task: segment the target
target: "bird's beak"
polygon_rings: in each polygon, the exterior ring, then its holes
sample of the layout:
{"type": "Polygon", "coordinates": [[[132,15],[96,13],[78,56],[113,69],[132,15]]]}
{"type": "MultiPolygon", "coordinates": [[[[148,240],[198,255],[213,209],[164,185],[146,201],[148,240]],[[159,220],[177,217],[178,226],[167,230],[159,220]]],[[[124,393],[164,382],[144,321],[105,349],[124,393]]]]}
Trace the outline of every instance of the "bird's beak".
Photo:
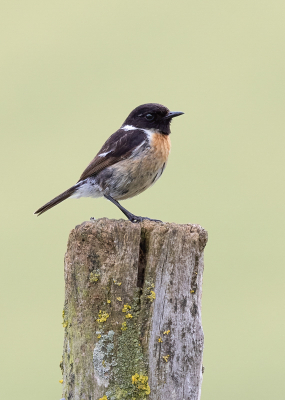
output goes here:
{"type": "Polygon", "coordinates": [[[184,112],[170,112],[163,118],[167,119],[171,119],[173,118],[184,114],[184,112]]]}

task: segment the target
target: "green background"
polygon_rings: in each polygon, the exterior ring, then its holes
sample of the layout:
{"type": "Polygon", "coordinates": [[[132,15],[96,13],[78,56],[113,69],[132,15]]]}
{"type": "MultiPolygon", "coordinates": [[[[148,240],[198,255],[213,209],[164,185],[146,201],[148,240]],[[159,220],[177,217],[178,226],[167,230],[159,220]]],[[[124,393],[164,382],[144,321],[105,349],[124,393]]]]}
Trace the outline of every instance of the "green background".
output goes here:
{"type": "Polygon", "coordinates": [[[1,281],[1,344],[0,397],[6,400],[59,400],[61,396],[61,372],[59,366],[63,342],[62,313],[64,292],[63,261],[69,232],[76,225],[92,217],[122,218],[122,214],[110,203],[102,199],[68,200],[39,218],[32,215],[33,211],[75,183],[108,136],[118,128],[132,109],[143,102],[159,102],[173,110],[184,111],[185,115],[172,121],[172,151],[166,171],[156,185],[141,195],[123,203],[132,213],[179,223],[200,223],[210,234],[206,249],[203,294],[204,360],[205,370],[201,400],[284,399],[285,384],[284,373],[284,211],[284,73],[285,1],[241,0],[168,1],[156,0],[62,1],[0,0],[1,73],[0,106],[1,141],[0,146],[1,182],[1,281]]]}

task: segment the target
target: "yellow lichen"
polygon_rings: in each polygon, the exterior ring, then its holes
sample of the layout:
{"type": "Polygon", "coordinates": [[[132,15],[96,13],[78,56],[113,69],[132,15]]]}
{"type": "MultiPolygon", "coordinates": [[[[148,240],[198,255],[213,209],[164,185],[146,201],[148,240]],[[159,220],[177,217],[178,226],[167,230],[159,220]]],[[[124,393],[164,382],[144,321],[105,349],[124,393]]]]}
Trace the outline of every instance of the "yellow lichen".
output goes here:
{"type": "Polygon", "coordinates": [[[194,290],[190,290],[190,292],[191,294],[195,292],[194,290]]]}
{"type": "Polygon", "coordinates": [[[115,285],[120,286],[121,286],[122,283],[121,282],[117,282],[114,278],[113,280],[115,285]]]}
{"type": "Polygon", "coordinates": [[[150,393],[150,388],[148,382],[148,377],[143,375],[139,375],[137,372],[136,374],[132,376],[132,384],[140,391],[144,393],[142,394],[149,395],[150,393]]]}
{"type": "Polygon", "coordinates": [[[65,315],[65,311],[63,309],[62,314],[63,321],[62,324],[65,329],[68,325],[68,321],[65,321],[64,319],[65,315]]]}
{"type": "Polygon", "coordinates": [[[63,379],[62,379],[58,381],[60,382],[59,383],[63,384],[63,379]]]}
{"type": "Polygon", "coordinates": [[[123,307],[122,312],[129,312],[127,311],[131,309],[131,306],[127,304],[126,303],[123,307]]]}
{"type": "Polygon", "coordinates": [[[89,281],[92,282],[97,282],[99,280],[100,274],[101,273],[95,272],[91,272],[89,277],[89,281]]]}
{"type": "Polygon", "coordinates": [[[168,331],[164,331],[163,334],[166,335],[164,334],[168,335],[170,332],[170,330],[166,330],[168,331]]]}
{"type": "Polygon", "coordinates": [[[133,316],[129,313],[124,317],[128,319],[133,318],[133,316]]]}
{"type": "Polygon", "coordinates": [[[121,328],[122,332],[123,331],[127,330],[127,326],[126,322],[123,322],[121,328]]]}
{"type": "Polygon", "coordinates": [[[111,300],[107,300],[107,303],[110,304],[111,302],[111,300]]]}
{"type": "Polygon", "coordinates": [[[103,397],[98,400],[108,400],[107,396],[105,394],[103,397]]]}
{"type": "Polygon", "coordinates": [[[97,320],[96,321],[100,323],[106,322],[109,317],[109,314],[107,312],[103,311],[100,310],[98,316],[97,320]]]}
{"type": "Polygon", "coordinates": [[[161,357],[163,358],[165,362],[168,362],[169,355],[161,357]]]}
{"type": "Polygon", "coordinates": [[[122,301],[121,297],[117,297],[117,300],[121,302],[122,301]]]}
{"type": "Polygon", "coordinates": [[[158,342],[161,343],[164,341],[160,338],[162,337],[159,337],[158,342]]]}
{"type": "Polygon", "coordinates": [[[97,335],[97,338],[100,339],[101,338],[101,334],[97,335]]]}
{"type": "Polygon", "coordinates": [[[150,295],[147,296],[150,300],[152,302],[155,300],[156,296],[155,292],[152,290],[150,291],[150,295]]]}

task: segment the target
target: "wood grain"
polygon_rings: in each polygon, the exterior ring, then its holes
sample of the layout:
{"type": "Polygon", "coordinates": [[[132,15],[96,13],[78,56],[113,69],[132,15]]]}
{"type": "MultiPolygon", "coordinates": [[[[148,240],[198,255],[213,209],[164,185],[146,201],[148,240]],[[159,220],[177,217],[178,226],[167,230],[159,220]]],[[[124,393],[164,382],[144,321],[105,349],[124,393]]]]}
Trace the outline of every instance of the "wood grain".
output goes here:
{"type": "Polygon", "coordinates": [[[61,365],[63,373],[63,397],[67,400],[97,400],[138,399],[160,400],[165,399],[196,400],[200,398],[202,378],[202,357],[204,341],[201,320],[201,305],[203,262],[203,251],[207,241],[207,232],[198,225],[183,225],[145,221],[140,224],[133,224],[128,221],[101,219],[96,221],[86,222],[75,228],[70,234],[65,261],[65,302],[63,315],[64,337],[63,359],[61,365]]]}

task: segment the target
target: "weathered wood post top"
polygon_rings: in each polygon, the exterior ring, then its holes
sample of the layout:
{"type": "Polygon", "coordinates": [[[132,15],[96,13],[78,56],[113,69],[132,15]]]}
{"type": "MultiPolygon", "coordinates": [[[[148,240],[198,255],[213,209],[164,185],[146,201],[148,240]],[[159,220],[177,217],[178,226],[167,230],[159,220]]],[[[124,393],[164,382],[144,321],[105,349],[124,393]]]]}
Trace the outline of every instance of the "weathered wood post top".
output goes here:
{"type": "Polygon", "coordinates": [[[63,375],[63,399],[68,400],[166,400],[199,400],[201,391],[202,375],[202,357],[204,341],[201,320],[201,306],[203,263],[203,251],[207,241],[207,233],[200,225],[165,223],[158,223],[147,221],[137,224],[122,220],[109,220],[105,218],[83,223],[71,231],[65,260],[65,301],[63,314],[64,338],[63,360],[61,364],[63,375]]]}

